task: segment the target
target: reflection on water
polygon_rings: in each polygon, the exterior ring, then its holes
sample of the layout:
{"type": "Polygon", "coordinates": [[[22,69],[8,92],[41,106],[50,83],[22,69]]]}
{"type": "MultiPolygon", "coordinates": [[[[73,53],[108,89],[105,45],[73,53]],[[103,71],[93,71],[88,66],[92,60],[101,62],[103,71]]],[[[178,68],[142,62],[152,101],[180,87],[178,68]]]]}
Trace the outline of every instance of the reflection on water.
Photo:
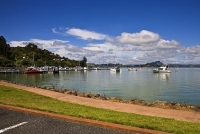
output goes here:
{"type": "Polygon", "coordinates": [[[62,89],[74,89],[80,92],[91,92],[95,94],[99,94],[104,95],[108,97],[118,97],[124,99],[142,99],[148,101],[154,101],[158,100],[167,101],[183,102],[185,101],[191,104],[196,105],[200,104],[200,68],[179,68],[177,72],[171,69],[171,73],[153,73],[151,69],[138,69],[138,71],[128,71],[127,68],[122,68],[120,72],[116,73],[109,70],[75,71],[64,71],[57,74],[50,73],[44,74],[0,74],[0,79],[4,79],[15,82],[20,83],[34,85],[38,86],[55,87],[62,89]]]}
{"type": "Polygon", "coordinates": [[[158,79],[168,81],[171,73],[154,73],[154,74],[158,79]]]}

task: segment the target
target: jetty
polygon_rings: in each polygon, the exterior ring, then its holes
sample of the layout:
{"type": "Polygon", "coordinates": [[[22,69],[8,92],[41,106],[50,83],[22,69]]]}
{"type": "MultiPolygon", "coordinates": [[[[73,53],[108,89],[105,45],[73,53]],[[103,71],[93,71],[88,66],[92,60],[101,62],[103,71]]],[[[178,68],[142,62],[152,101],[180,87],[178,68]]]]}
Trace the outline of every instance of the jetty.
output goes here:
{"type": "Polygon", "coordinates": [[[8,67],[9,68],[5,67],[7,68],[0,68],[0,74],[3,73],[3,74],[10,73],[21,73],[23,71],[21,69],[8,67]]]}
{"type": "Polygon", "coordinates": [[[18,70],[0,70],[0,73],[5,73],[3,74],[10,73],[20,73],[22,71],[18,70]]]}

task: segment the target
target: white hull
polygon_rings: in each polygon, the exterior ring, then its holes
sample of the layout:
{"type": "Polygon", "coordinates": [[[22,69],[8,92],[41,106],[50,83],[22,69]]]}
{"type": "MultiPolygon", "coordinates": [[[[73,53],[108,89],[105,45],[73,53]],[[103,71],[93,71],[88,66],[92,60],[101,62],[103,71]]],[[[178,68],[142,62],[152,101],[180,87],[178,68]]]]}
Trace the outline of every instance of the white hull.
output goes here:
{"type": "Polygon", "coordinates": [[[169,69],[168,65],[163,65],[157,69],[153,69],[153,72],[156,73],[171,73],[171,71],[169,69]]]}
{"type": "Polygon", "coordinates": [[[110,71],[115,72],[120,72],[120,68],[110,68],[110,71]]]}
{"type": "Polygon", "coordinates": [[[171,71],[169,70],[162,70],[154,69],[153,72],[156,73],[171,73],[171,71]]]}
{"type": "Polygon", "coordinates": [[[135,68],[128,68],[128,71],[137,71],[137,69],[135,68]]]}

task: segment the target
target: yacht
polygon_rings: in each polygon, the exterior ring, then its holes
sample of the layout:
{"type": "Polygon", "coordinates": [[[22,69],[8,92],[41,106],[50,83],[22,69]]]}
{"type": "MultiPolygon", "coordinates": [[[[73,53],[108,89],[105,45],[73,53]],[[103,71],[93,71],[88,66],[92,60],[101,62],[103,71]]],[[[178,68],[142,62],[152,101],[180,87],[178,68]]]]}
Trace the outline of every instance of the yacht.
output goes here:
{"type": "Polygon", "coordinates": [[[120,67],[114,67],[110,68],[110,71],[115,72],[120,72],[120,67]]]}
{"type": "Polygon", "coordinates": [[[169,66],[167,65],[162,65],[162,66],[156,69],[153,69],[153,72],[156,73],[171,73],[170,69],[169,71],[169,66]]]}

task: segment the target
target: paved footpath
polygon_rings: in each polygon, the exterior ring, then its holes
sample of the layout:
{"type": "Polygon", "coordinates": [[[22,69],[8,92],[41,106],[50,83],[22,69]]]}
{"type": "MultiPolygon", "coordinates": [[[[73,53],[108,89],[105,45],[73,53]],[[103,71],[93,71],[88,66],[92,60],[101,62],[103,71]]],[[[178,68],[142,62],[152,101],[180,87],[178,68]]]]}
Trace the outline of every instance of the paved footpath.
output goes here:
{"type": "Polygon", "coordinates": [[[82,97],[76,96],[60,93],[53,91],[30,87],[19,85],[11,83],[3,82],[5,81],[0,81],[0,85],[4,85],[6,86],[13,87],[24,90],[32,92],[46,96],[60,100],[78,104],[90,106],[104,109],[108,109],[116,111],[126,112],[129,113],[133,113],[151,116],[163,117],[168,118],[172,118],[178,120],[186,121],[191,122],[195,122],[200,123],[200,112],[186,111],[169,109],[165,109],[153,107],[140,106],[138,105],[121,103],[108,101],[104,100],[100,100],[82,97]]]}

